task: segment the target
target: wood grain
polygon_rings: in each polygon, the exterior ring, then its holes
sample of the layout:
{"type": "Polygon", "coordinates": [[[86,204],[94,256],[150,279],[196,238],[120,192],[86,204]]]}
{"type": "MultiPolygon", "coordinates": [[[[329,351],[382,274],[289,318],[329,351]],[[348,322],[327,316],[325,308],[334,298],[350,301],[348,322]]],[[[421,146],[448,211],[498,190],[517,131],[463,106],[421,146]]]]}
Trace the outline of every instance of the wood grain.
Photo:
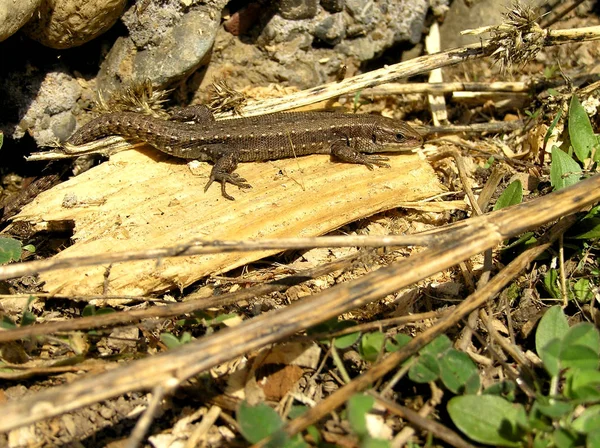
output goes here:
{"type": "MultiPolygon", "coordinates": [[[[207,193],[203,191],[211,166],[201,162],[193,172],[186,164],[148,149],[143,151],[127,151],[114,155],[111,160],[42,194],[16,217],[15,221],[27,221],[42,230],[52,221],[73,220],[75,224],[74,244],[60,253],[57,257],[100,254],[127,250],[157,248],[187,243],[196,238],[221,239],[246,239],[321,235],[346,224],[395,207],[439,194],[442,189],[430,165],[415,154],[390,156],[391,168],[369,171],[366,167],[334,162],[327,156],[312,156],[262,163],[241,164],[237,172],[254,186],[250,191],[228,186],[228,190],[237,200],[232,202],[221,197],[218,186],[211,187],[207,193]],[[65,207],[64,199],[70,197],[71,207],[65,207]]],[[[139,295],[186,286],[207,275],[227,271],[269,255],[275,251],[232,253],[122,263],[111,267],[108,293],[139,295]]],[[[106,267],[100,266],[47,272],[40,276],[48,291],[63,294],[97,294],[102,292],[106,267]]]]}

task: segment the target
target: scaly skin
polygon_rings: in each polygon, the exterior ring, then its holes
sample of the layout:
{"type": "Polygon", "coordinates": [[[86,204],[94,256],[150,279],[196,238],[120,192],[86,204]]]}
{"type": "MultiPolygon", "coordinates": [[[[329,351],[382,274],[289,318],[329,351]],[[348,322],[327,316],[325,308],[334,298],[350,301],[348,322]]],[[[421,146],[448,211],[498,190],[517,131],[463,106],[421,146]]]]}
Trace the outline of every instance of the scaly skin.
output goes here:
{"type": "Polygon", "coordinates": [[[174,121],[164,120],[132,112],[119,112],[102,115],[82,127],[67,141],[73,145],[81,145],[107,136],[116,135],[143,141],[166,153],[180,158],[214,162],[214,166],[205,190],[215,181],[220,182],[224,198],[234,200],[225,190],[225,183],[231,183],[241,188],[251,188],[246,180],[233,173],[239,162],[264,161],[315,154],[330,154],[345,162],[362,164],[372,169],[374,165],[382,167],[389,166],[383,162],[388,159],[375,153],[408,151],[422,145],[422,137],[405,122],[376,115],[317,112],[302,112],[282,113],[229,120],[215,121],[211,113],[202,105],[178,110],[173,117],[174,121]],[[193,123],[182,122],[191,119],[193,123]]]}

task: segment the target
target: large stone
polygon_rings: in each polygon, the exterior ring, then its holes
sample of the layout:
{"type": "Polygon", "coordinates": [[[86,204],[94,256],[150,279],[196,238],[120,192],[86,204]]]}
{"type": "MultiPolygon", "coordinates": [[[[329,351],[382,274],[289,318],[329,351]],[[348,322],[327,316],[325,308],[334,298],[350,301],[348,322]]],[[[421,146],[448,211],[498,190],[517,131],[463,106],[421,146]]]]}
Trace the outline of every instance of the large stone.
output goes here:
{"type": "Polygon", "coordinates": [[[128,0],[43,0],[36,16],[22,29],[29,37],[51,48],[64,49],[79,46],[93,39],[108,30],[116,22],[123,12],[128,0]]]}
{"type": "Polygon", "coordinates": [[[191,8],[184,14],[178,14],[173,10],[169,20],[163,20],[155,15],[157,27],[144,26],[137,32],[134,23],[126,23],[130,29],[130,36],[118,38],[101,67],[97,80],[99,89],[103,92],[111,92],[135,82],[150,81],[154,87],[165,87],[174,82],[184,78],[196,70],[205,62],[214,42],[215,36],[220,24],[220,4],[213,1],[213,5],[201,5],[191,8]]]}
{"type": "Polygon", "coordinates": [[[13,34],[29,21],[33,14],[41,4],[42,0],[0,0],[0,41],[4,40],[13,34]]]}

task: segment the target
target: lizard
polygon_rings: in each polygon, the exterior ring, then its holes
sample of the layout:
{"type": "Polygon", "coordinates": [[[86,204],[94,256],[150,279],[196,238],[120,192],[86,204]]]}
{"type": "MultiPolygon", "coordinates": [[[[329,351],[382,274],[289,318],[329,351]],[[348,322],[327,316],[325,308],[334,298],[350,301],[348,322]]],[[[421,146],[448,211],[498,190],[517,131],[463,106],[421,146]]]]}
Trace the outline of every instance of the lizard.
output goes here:
{"type": "Polygon", "coordinates": [[[329,154],[344,162],[364,165],[372,171],[373,166],[390,167],[385,162],[388,158],[377,154],[384,152],[402,152],[421,146],[423,140],[420,134],[403,121],[375,115],[328,112],[284,112],[265,115],[217,121],[207,107],[202,105],[176,108],[169,121],[134,112],[114,112],[101,115],[81,127],[66,142],[72,145],[82,145],[101,138],[115,135],[142,141],[172,156],[190,160],[208,161],[214,164],[204,191],[206,192],[213,182],[220,182],[222,196],[227,199],[234,200],[226,191],[227,183],[243,188],[252,188],[247,181],[234,172],[240,162],[266,161],[312,154],[329,154]]]}

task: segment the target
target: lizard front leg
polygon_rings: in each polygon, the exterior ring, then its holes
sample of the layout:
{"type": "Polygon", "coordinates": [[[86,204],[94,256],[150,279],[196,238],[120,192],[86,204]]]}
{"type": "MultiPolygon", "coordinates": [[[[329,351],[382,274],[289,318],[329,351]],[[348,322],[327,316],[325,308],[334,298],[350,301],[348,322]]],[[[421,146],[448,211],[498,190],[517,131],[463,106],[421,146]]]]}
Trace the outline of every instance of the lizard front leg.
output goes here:
{"type": "Polygon", "coordinates": [[[216,161],[211,171],[209,180],[204,189],[205,193],[214,181],[221,183],[221,192],[223,197],[229,200],[234,200],[236,199],[226,192],[226,183],[230,183],[239,187],[240,188],[251,188],[251,185],[243,178],[233,172],[237,167],[238,162],[237,158],[233,152],[229,151],[230,152],[223,153],[216,161]]]}
{"type": "Polygon", "coordinates": [[[365,165],[368,169],[373,170],[373,165],[381,167],[388,167],[390,166],[383,162],[389,160],[389,158],[383,156],[371,154],[365,154],[359,150],[364,146],[361,142],[356,139],[353,140],[355,146],[350,146],[348,139],[344,138],[333,142],[331,146],[331,154],[343,161],[348,163],[361,164],[365,165]]]}

